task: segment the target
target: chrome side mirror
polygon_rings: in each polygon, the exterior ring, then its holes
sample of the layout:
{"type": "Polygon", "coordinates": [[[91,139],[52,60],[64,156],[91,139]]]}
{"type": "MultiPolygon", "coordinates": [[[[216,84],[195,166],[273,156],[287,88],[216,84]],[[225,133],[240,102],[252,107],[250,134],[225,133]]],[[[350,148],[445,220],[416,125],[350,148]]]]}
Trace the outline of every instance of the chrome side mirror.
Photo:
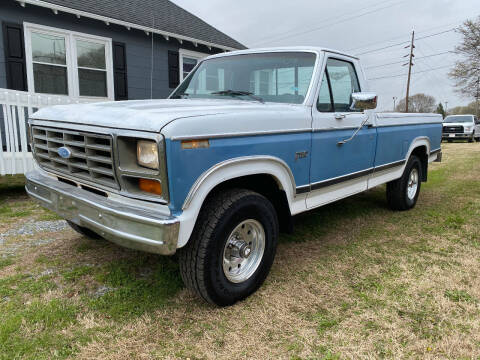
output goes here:
{"type": "Polygon", "coordinates": [[[376,108],[377,106],[377,102],[378,96],[374,93],[361,92],[359,93],[353,93],[352,96],[352,107],[351,105],[352,110],[371,110],[376,108]]]}

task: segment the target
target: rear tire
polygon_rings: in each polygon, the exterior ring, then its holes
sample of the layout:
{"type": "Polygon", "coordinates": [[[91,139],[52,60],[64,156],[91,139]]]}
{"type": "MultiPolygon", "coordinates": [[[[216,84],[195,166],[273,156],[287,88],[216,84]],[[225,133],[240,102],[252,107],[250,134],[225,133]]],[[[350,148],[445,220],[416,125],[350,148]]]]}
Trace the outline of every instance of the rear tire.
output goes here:
{"type": "Polygon", "coordinates": [[[68,220],[67,221],[67,222],[72,229],[74,230],[78,233],[89,238],[94,239],[102,239],[104,238],[95,232],[85,227],[80,226],[68,220]]]}
{"type": "Polygon", "coordinates": [[[247,297],[258,289],[262,285],[270,270],[275,256],[279,230],[278,218],[275,209],[268,199],[261,195],[249,190],[231,189],[220,193],[208,199],[202,208],[190,240],[187,245],[178,251],[181,276],[186,286],[208,302],[221,306],[228,306],[247,297]]]}
{"type": "Polygon", "coordinates": [[[422,165],[420,159],[413,154],[409,159],[407,163],[402,177],[394,181],[389,182],[387,185],[387,201],[391,209],[401,211],[409,210],[415,206],[420,192],[422,175],[422,165]]]}

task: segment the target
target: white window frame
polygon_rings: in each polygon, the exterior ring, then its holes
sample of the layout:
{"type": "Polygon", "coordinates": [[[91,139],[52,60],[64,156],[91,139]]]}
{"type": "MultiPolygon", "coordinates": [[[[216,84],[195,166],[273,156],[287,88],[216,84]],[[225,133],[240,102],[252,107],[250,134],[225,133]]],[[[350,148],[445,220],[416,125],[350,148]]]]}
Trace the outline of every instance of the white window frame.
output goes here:
{"type": "Polygon", "coordinates": [[[183,74],[184,73],[183,68],[183,59],[184,57],[196,59],[198,61],[202,60],[204,58],[210,55],[211,54],[207,54],[184,49],[179,49],[179,63],[180,81],[181,83],[184,79],[183,74]]]}
{"type": "Polygon", "coordinates": [[[25,51],[26,55],[27,79],[28,91],[35,94],[32,51],[31,36],[32,32],[36,32],[65,37],[66,59],[68,90],[68,95],[63,95],[69,97],[87,99],[103,99],[114,100],[114,86],[113,65],[112,42],[112,38],[101,37],[83,33],[24,22],[25,51]],[[101,44],[105,45],[106,76],[107,86],[107,97],[80,96],[77,56],[76,40],[82,40],[101,44]]]}

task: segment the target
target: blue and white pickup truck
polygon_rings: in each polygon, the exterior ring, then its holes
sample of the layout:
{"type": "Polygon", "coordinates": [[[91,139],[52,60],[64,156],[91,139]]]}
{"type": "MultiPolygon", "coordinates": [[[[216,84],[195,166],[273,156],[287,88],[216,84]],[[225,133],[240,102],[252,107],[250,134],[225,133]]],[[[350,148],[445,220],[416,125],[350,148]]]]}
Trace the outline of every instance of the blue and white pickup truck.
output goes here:
{"type": "Polygon", "coordinates": [[[364,74],[356,57],[323,48],[303,47],[248,50],[210,56],[199,63],[168,99],[57,106],[40,110],[29,120],[32,146],[37,169],[27,175],[26,189],[31,196],[69,221],[73,228],[83,234],[102,237],[126,247],[164,255],[178,254],[181,274],[186,285],[208,301],[222,306],[231,304],[248,296],[261,286],[273,263],[280,230],[290,230],[292,216],[387,183],[387,202],[394,210],[406,210],[415,206],[422,182],[426,181],[429,162],[441,161],[442,117],[431,114],[374,113],[378,96],[368,91],[364,74]]]}

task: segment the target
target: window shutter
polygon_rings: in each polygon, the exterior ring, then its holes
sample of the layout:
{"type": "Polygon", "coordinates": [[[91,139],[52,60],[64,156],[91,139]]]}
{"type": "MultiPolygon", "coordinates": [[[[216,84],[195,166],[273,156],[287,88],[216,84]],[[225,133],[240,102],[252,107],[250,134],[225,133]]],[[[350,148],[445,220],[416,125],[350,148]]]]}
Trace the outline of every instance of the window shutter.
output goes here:
{"type": "Polygon", "coordinates": [[[7,88],[10,89],[23,91],[27,91],[26,67],[25,64],[25,54],[23,30],[23,25],[7,23],[3,23],[4,44],[7,82],[7,88]]]}
{"type": "Polygon", "coordinates": [[[115,100],[128,100],[128,88],[127,77],[126,54],[125,43],[116,42],[112,42],[113,50],[113,56],[114,78],[114,82],[115,100]]]}
{"type": "Polygon", "coordinates": [[[169,87],[172,88],[176,88],[179,84],[180,75],[179,70],[179,53],[175,51],[168,51],[168,60],[169,82],[169,87]]]}

